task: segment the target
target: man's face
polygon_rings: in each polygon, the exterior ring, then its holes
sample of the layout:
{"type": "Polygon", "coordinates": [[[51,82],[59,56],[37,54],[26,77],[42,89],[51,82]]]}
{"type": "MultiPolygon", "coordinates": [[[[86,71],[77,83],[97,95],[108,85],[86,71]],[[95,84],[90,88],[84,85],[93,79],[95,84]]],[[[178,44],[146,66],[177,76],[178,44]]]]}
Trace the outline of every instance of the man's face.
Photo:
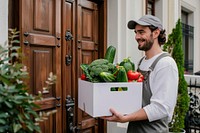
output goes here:
{"type": "Polygon", "coordinates": [[[138,49],[141,50],[146,51],[150,50],[154,42],[153,35],[150,29],[149,28],[149,27],[138,25],[136,25],[135,30],[135,34],[136,32],[135,38],[138,43],[138,49]]]}

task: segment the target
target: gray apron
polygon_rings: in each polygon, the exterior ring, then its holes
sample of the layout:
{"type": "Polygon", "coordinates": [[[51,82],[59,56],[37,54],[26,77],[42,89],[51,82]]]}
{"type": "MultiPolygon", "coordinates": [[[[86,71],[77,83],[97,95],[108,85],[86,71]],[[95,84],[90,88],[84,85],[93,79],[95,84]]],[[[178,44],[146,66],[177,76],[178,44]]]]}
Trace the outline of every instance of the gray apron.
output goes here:
{"type": "MultiPolygon", "coordinates": [[[[168,128],[168,121],[167,117],[154,121],[150,122],[147,120],[137,121],[133,121],[129,122],[128,126],[127,133],[168,133],[169,129],[168,128]]],[[[146,105],[150,104],[150,99],[152,95],[151,88],[150,90],[149,76],[151,72],[152,71],[153,71],[158,61],[162,58],[167,56],[171,56],[167,53],[164,53],[157,57],[157,58],[152,64],[151,66],[150,66],[148,71],[143,71],[139,69],[139,67],[138,68],[138,71],[142,73],[144,76],[143,86],[142,107],[146,106],[146,105]]],[[[138,65],[139,66],[140,66],[141,63],[144,57],[140,60],[140,61],[138,65]]]]}

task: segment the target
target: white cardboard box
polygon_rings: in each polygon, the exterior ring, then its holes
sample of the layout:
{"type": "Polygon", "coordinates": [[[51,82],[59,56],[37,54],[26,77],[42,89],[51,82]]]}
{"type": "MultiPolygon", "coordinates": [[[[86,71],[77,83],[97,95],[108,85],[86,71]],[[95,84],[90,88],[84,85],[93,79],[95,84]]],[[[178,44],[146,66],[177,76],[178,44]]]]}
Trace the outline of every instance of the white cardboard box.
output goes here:
{"type": "Polygon", "coordinates": [[[84,111],[91,116],[94,117],[108,116],[112,115],[110,111],[108,109],[113,108],[117,111],[122,113],[123,114],[128,114],[134,112],[138,110],[142,107],[142,83],[140,82],[123,82],[103,83],[93,83],[79,79],[78,92],[78,106],[80,109],[84,111]],[[111,91],[111,87],[128,87],[127,91],[111,91]]]}

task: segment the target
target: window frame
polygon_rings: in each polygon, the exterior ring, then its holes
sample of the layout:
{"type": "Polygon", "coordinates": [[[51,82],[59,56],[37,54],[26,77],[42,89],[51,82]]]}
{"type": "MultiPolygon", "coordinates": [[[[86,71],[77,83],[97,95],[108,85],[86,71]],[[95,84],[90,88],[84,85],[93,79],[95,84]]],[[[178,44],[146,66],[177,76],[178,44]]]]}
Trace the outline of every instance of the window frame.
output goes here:
{"type": "Polygon", "coordinates": [[[146,14],[156,15],[155,14],[155,0],[146,0],[146,14]],[[152,8],[149,8],[148,5],[150,4],[152,8]],[[151,10],[151,13],[147,12],[150,10],[151,10]]]}

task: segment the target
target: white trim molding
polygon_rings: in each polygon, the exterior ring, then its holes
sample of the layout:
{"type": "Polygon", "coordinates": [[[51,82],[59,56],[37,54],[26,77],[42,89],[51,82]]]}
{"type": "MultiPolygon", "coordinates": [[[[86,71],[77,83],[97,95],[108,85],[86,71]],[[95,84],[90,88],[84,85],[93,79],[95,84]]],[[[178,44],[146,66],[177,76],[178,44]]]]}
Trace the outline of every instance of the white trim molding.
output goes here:
{"type": "Polygon", "coordinates": [[[0,45],[5,45],[3,44],[7,43],[8,35],[8,0],[0,0],[0,45]]]}

